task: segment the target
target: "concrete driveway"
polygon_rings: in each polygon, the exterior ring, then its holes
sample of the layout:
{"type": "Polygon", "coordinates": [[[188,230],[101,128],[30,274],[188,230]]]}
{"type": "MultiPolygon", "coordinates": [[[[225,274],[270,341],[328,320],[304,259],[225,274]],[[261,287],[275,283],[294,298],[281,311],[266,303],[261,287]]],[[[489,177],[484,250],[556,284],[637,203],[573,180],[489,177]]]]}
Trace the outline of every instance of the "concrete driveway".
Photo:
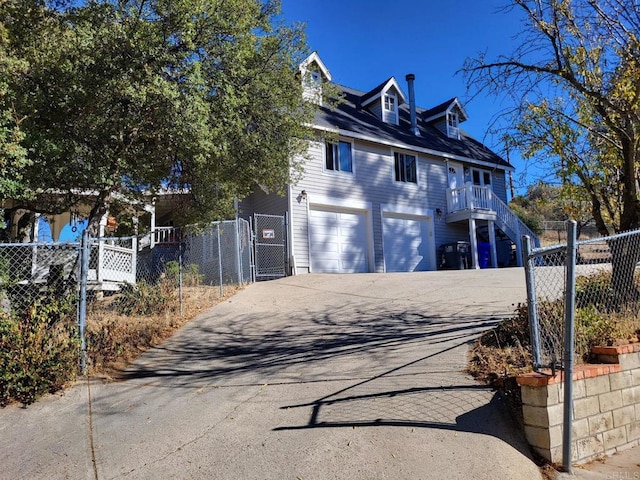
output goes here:
{"type": "Polygon", "coordinates": [[[0,478],[179,479],[530,479],[541,478],[522,437],[494,392],[463,374],[469,344],[484,330],[513,312],[513,304],[525,300],[523,269],[505,269],[405,274],[308,275],[255,284],[193,321],[166,343],[142,356],[131,368],[126,381],[105,384],[95,381],[79,384],[61,395],[50,396],[27,408],[11,407],[0,410],[0,478]]]}

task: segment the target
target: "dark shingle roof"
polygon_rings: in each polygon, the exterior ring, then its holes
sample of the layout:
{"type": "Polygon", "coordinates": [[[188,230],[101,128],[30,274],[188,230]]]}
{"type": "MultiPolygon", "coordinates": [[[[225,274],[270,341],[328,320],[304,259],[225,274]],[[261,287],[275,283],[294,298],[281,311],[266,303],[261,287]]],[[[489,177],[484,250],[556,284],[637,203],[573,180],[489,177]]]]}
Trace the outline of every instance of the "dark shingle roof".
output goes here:
{"type": "Polygon", "coordinates": [[[449,107],[456,99],[456,97],[454,97],[436,106],[429,109],[425,110],[421,114],[422,118],[429,118],[434,116],[445,112],[449,107]]]}
{"type": "MultiPolygon", "coordinates": [[[[468,135],[461,130],[461,139],[452,139],[432,125],[418,121],[419,136],[413,135],[410,130],[410,116],[408,103],[400,106],[399,111],[400,120],[398,126],[384,123],[368,110],[360,107],[364,92],[339,85],[336,85],[344,96],[344,102],[334,108],[323,106],[316,116],[316,122],[318,126],[330,129],[336,128],[383,141],[403,144],[450,154],[496,165],[501,167],[512,168],[510,164],[481,143],[468,135]]],[[[417,113],[420,118],[429,110],[417,108],[417,113]]],[[[447,105],[451,104],[450,100],[447,105]]]]}
{"type": "Polygon", "coordinates": [[[386,80],[368,92],[360,96],[360,104],[364,104],[369,99],[380,93],[384,87],[393,77],[391,77],[386,80]]]}

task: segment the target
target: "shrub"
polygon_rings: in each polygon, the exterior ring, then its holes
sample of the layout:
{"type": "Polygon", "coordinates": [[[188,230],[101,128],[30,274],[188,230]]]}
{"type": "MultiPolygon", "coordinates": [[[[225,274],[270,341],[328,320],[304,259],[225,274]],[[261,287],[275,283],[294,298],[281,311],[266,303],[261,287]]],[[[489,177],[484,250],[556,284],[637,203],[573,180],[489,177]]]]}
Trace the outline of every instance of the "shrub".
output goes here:
{"type": "MultiPolygon", "coordinates": [[[[200,274],[199,265],[192,263],[185,266],[182,273],[182,282],[183,286],[197,286],[203,283],[204,278],[204,274],[200,274]]],[[[177,286],[179,282],[179,262],[174,260],[166,263],[165,266],[165,271],[166,279],[171,281],[177,286]]]]}
{"type": "Polygon", "coordinates": [[[75,378],[78,365],[79,344],[72,296],[57,297],[50,293],[39,298],[21,312],[0,312],[0,405],[4,406],[11,401],[18,401],[28,405],[42,394],[56,391],[75,378]]]}
{"type": "Polygon", "coordinates": [[[151,285],[143,281],[136,284],[125,284],[121,288],[117,298],[113,302],[114,307],[118,313],[130,316],[139,315],[146,316],[163,313],[168,310],[175,310],[177,303],[177,299],[175,289],[175,285],[166,279],[155,285],[151,285]]]}
{"type": "MultiPolygon", "coordinates": [[[[611,308],[613,297],[610,272],[600,272],[589,276],[578,277],[576,284],[575,333],[575,354],[577,361],[588,361],[592,347],[599,345],[611,345],[629,340],[637,340],[640,327],[640,315],[633,305],[623,307],[611,308]]],[[[469,371],[480,380],[491,381],[504,376],[516,374],[531,368],[531,349],[529,339],[529,321],[527,304],[520,304],[516,309],[514,317],[501,323],[498,327],[483,334],[473,349],[469,364],[469,371]]],[[[556,351],[560,356],[564,343],[564,325],[565,319],[564,298],[552,301],[538,301],[538,318],[541,330],[546,333],[546,350],[556,351]]],[[[560,363],[561,358],[555,360],[560,363]]]]}
{"type": "Polygon", "coordinates": [[[524,208],[516,203],[511,202],[509,206],[514,213],[520,218],[524,224],[528,227],[537,235],[541,235],[544,230],[543,223],[544,219],[541,215],[529,212],[524,208]]]}

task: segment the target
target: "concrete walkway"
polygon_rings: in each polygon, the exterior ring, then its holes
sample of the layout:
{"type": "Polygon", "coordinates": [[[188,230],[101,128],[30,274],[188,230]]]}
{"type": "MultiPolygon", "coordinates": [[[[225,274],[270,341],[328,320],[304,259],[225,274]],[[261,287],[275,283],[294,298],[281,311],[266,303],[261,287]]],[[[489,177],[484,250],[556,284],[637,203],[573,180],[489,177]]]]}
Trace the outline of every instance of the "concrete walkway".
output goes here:
{"type": "Polygon", "coordinates": [[[191,323],[163,345],[146,353],[132,366],[125,381],[112,384],[80,383],[61,395],[50,396],[25,409],[14,406],[0,410],[0,478],[143,479],[174,478],[205,479],[530,479],[541,478],[523,439],[494,393],[463,374],[469,345],[479,333],[510,314],[525,297],[523,269],[402,274],[306,275],[252,285],[191,323]]]}

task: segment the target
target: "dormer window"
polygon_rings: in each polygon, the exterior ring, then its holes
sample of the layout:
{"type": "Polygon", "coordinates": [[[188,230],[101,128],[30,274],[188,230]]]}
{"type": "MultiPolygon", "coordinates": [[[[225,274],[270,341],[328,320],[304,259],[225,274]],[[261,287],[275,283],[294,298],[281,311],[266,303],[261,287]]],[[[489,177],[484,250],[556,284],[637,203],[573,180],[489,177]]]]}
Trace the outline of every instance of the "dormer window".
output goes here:
{"type": "Polygon", "coordinates": [[[315,70],[313,71],[312,71],[309,78],[309,82],[310,86],[318,88],[321,86],[322,79],[321,74],[319,71],[315,70]]]}
{"type": "Polygon", "coordinates": [[[384,102],[383,106],[384,112],[384,116],[383,121],[397,125],[398,123],[397,96],[391,93],[386,93],[384,96],[384,102]]]}
{"type": "Polygon", "coordinates": [[[458,113],[454,111],[447,112],[447,136],[451,138],[460,139],[459,124],[459,118],[458,113]]]}
{"type": "Polygon", "coordinates": [[[315,51],[300,64],[299,69],[302,78],[303,98],[319,105],[322,105],[322,87],[324,81],[331,81],[331,75],[318,55],[315,51]]]}
{"type": "Polygon", "coordinates": [[[374,114],[378,119],[385,123],[395,125],[399,125],[399,106],[406,102],[406,97],[393,77],[386,81],[362,96],[360,106],[374,114]]]}

